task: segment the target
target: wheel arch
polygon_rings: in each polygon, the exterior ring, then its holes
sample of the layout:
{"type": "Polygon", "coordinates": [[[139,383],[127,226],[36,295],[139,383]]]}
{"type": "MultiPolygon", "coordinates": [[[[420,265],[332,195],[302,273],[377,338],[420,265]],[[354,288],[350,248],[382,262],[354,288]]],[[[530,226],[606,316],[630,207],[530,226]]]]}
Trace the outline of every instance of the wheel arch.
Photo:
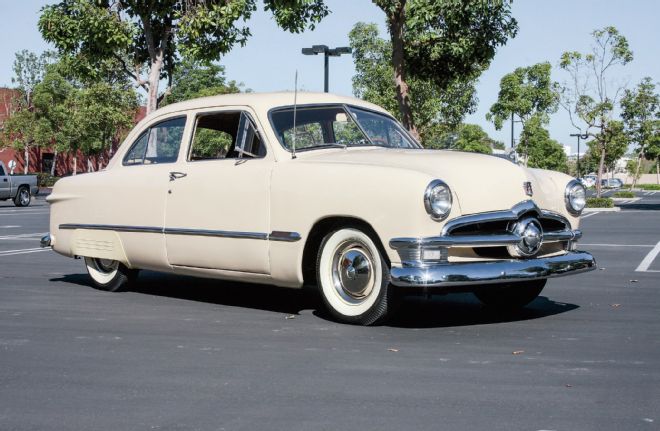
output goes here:
{"type": "Polygon", "coordinates": [[[316,261],[319,248],[324,237],[329,233],[339,228],[346,228],[353,227],[359,229],[372,238],[388,265],[391,266],[391,262],[382,242],[380,237],[370,223],[360,218],[352,216],[327,216],[316,221],[308,233],[303,250],[302,263],[301,261],[303,281],[305,285],[316,283],[316,261]]]}

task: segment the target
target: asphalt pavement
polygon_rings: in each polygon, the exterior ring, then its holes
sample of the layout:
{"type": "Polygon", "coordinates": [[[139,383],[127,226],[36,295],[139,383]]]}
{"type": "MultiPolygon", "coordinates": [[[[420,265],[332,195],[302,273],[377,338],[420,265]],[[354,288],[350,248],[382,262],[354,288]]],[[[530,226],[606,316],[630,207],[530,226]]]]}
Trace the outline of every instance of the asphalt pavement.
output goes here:
{"type": "Polygon", "coordinates": [[[0,202],[0,430],[452,430],[660,430],[660,194],[640,193],[641,200],[622,205],[622,212],[584,214],[582,248],[595,254],[600,269],[589,273],[551,280],[541,296],[525,309],[511,314],[496,314],[483,308],[471,294],[408,298],[390,323],[379,327],[358,327],[333,323],[322,310],[320,298],[311,290],[295,290],[142,272],[134,290],[115,294],[92,289],[82,263],[38,248],[39,237],[48,230],[48,207],[40,196],[29,208],[16,208],[8,202],[0,202]]]}

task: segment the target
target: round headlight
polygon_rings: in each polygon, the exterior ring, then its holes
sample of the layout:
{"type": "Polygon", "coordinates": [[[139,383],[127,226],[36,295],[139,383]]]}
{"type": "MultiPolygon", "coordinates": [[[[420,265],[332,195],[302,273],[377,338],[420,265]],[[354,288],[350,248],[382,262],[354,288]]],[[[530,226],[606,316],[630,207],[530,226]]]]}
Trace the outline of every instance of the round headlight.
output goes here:
{"type": "Polygon", "coordinates": [[[426,210],[434,220],[438,221],[442,220],[448,216],[451,210],[452,204],[452,195],[449,186],[440,180],[433,180],[427,187],[424,196],[424,202],[426,210]]]}
{"type": "Polygon", "coordinates": [[[565,191],[565,199],[566,207],[569,212],[575,216],[580,215],[586,204],[586,189],[581,183],[576,180],[572,180],[567,184],[565,191]]]}

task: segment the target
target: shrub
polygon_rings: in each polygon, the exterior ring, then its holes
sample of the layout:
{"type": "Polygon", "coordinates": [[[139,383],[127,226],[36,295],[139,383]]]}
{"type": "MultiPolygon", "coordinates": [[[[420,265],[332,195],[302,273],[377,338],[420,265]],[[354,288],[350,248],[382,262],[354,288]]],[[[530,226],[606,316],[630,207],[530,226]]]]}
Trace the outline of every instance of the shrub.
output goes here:
{"type": "Polygon", "coordinates": [[[660,191],[660,184],[637,184],[636,187],[641,189],[644,190],[656,190],[660,191]]]}
{"type": "Polygon", "coordinates": [[[612,208],[613,206],[613,200],[609,198],[597,198],[593,197],[591,198],[587,198],[586,207],[589,208],[612,208]]]}
{"type": "Polygon", "coordinates": [[[39,187],[52,187],[54,184],[60,177],[52,176],[48,173],[37,173],[37,183],[39,187]]]}
{"type": "Polygon", "coordinates": [[[618,198],[634,198],[636,197],[634,193],[629,191],[617,191],[619,192],[615,192],[612,196],[618,198]]]}

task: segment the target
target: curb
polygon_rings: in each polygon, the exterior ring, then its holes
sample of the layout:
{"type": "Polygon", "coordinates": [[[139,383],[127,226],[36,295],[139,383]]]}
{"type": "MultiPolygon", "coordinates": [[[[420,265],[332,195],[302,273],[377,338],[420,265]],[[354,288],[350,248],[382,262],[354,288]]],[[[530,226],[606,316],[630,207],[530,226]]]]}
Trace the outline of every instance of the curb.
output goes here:
{"type": "Polygon", "coordinates": [[[584,208],[583,212],[585,213],[590,212],[617,212],[621,211],[621,207],[614,207],[610,208],[584,208]]]}

